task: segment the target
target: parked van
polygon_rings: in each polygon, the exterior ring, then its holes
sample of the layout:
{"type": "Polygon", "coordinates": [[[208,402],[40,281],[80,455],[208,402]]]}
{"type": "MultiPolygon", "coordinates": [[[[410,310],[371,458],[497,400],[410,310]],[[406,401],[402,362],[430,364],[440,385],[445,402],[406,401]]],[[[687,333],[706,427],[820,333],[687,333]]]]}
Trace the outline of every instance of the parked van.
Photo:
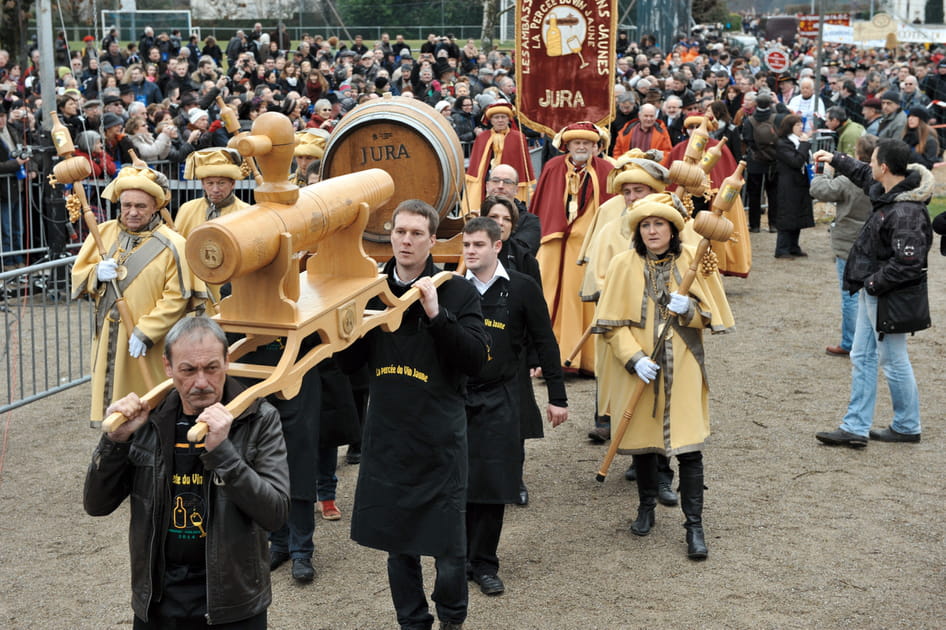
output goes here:
{"type": "Polygon", "coordinates": [[[763,19],[763,31],[767,40],[774,41],[780,38],[784,44],[791,46],[795,39],[798,29],[798,18],[794,16],[779,15],[777,16],[769,16],[763,19]]]}

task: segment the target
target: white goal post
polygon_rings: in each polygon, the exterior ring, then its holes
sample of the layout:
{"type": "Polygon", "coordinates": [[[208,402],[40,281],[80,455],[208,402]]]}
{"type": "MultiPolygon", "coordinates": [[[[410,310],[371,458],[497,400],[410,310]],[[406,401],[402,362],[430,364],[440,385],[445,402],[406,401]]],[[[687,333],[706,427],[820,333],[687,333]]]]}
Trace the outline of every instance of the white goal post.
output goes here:
{"type": "MultiPolygon", "coordinates": [[[[107,33],[113,27],[118,29],[119,41],[139,41],[145,26],[152,26],[156,35],[164,31],[170,34],[172,30],[177,29],[181,32],[182,43],[186,44],[190,35],[193,31],[191,10],[155,10],[133,11],[119,11],[101,10],[103,32],[107,33]]],[[[139,51],[143,56],[147,51],[139,51]]]]}

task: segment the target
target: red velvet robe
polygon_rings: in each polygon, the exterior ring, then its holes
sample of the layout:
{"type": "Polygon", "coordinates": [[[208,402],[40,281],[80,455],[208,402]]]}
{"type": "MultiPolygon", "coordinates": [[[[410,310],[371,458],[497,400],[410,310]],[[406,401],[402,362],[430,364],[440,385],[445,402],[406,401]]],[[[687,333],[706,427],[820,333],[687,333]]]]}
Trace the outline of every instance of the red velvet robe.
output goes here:
{"type": "MultiPolygon", "coordinates": [[[[572,222],[568,223],[564,199],[567,167],[566,162],[567,156],[559,156],[547,162],[542,171],[530,208],[540,218],[542,227],[542,241],[537,257],[541,269],[543,292],[551,315],[553,329],[564,359],[573,351],[584,331],[594,320],[594,303],[582,302],[579,295],[585,270],[578,265],[579,252],[586,233],[592,229],[598,206],[613,196],[607,189],[607,177],[612,168],[608,161],[593,157],[588,167],[597,177],[598,196],[596,201],[591,178],[585,177],[581,186],[586,201],[572,222]]],[[[582,346],[580,353],[571,364],[587,374],[594,374],[594,346],[590,340],[582,346]]]]}
{"type": "MultiPolygon", "coordinates": [[[[473,145],[465,179],[466,185],[464,207],[467,211],[478,210],[485,195],[485,184],[493,157],[492,146],[493,131],[486,131],[477,136],[473,145]]],[[[525,203],[529,202],[529,191],[536,181],[526,139],[519,131],[510,130],[505,137],[501,159],[501,163],[511,166],[516,169],[520,180],[516,197],[525,203]]]]}

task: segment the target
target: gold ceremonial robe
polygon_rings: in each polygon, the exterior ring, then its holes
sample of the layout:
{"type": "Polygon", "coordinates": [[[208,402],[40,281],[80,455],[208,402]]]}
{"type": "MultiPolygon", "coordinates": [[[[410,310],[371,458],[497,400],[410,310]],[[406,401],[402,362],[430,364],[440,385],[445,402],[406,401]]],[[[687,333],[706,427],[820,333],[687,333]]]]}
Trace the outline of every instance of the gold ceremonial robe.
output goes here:
{"type": "MultiPolygon", "coordinates": [[[[180,206],[175,223],[176,230],[186,238],[190,236],[191,232],[208,220],[209,203],[205,196],[187,202],[180,206]]],[[[221,300],[220,285],[206,284],[210,297],[206,309],[207,314],[211,315],[216,313],[216,304],[221,300]]],[[[251,207],[248,203],[234,196],[232,202],[225,206],[219,208],[219,216],[223,216],[251,207]]]]}
{"type": "MultiPolygon", "coordinates": [[[[688,295],[696,300],[689,317],[670,314],[674,326],[654,360],[661,366],[656,379],[646,386],[619,448],[624,453],[658,452],[670,456],[700,449],[710,433],[707,384],[703,364],[702,329],[709,328],[715,332],[724,332],[734,325],[719,273],[705,277],[698,273],[688,295]]],[[[649,272],[645,259],[632,249],[616,255],[610,263],[596,312],[596,327],[603,335],[605,351],[600,363],[604,373],[603,384],[599,380],[599,409],[609,409],[615,422],[622,414],[639,379],[632,366],[640,357],[652,355],[657,340],[661,315],[654,297],[677,289],[695,253],[691,247],[684,245],[680,256],[664,265],[664,272],[649,272]],[[651,277],[657,277],[662,285],[654,288],[651,277]]]]}
{"type": "MultiPolygon", "coordinates": [[[[165,335],[175,323],[187,313],[193,301],[206,299],[204,283],[191,274],[184,255],[185,238],[160,222],[152,231],[131,233],[124,230],[116,220],[103,223],[99,228],[107,254],[128,270],[128,277],[118,282],[136,325],[133,332],[149,346],[144,358],[155,385],[166,380],[162,360],[165,335]]],[[[143,394],[148,391],[141,371],[128,351],[129,333],[120,319],[111,282],[99,283],[95,268],[101,260],[94,239],[89,236],[80,250],[72,272],[73,298],[86,291],[96,299],[96,325],[92,348],[92,399],[90,417],[93,423],[104,420],[104,410],[112,402],[132,392],[143,394]]]]}

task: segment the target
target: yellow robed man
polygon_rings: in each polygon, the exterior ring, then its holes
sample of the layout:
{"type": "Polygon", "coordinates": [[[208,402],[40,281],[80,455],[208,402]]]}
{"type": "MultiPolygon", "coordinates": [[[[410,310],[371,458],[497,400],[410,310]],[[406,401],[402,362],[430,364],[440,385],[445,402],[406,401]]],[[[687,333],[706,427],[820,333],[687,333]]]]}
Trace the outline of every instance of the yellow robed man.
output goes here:
{"type": "Polygon", "coordinates": [[[96,321],[92,352],[92,399],[90,417],[93,423],[100,422],[108,405],[132,392],[143,394],[148,390],[141,370],[132,363],[143,356],[154,383],[161,383],[165,378],[162,358],[165,334],[195,303],[207,299],[204,283],[192,275],[185,258],[185,239],[162,222],[159,210],[169,202],[170,194],[166,177],[151,168],[124,167],[102,193],[102,197],[114,203],[120,202],[120,218],[102,224],[99,228],[106,253],[104,261],[92,236],[88,237],[80,250],[72,272],[73,298],[85,292],[95,297],[96,305],[96,321]],[[132,331],[127,330],[118,313],[113,280],[118,286],[136,324],[132,331]]]}
{"type": "Polygon", "coordinates": [[[320,162],[324,154],[330,134],[325,130],[317,128],[309,128],[295,133],[296,145],[294,151],[294,157],[297,168],[290,177],[290,181],[301,187],[308,186],[307,170],[312,163],[320,162]]]}
{"type": "MultiPolygon", "coordinates": [[[[180,207],[175,224],[177,231],[186,238],[199,226],[209,220],[248,208],[248,204],[234,195],[235,183],[243,178],[242,157],[236,150],[227,148],[211,148],[193,152],[188,155],[185,165],[184,178],[200,180],[205,196],[187,202],[180,207]]],[[[219,285],[209,284],[207,288],[212,300],[207,306],[207,314],[214,314],[221,298],[219,285]]]]}

